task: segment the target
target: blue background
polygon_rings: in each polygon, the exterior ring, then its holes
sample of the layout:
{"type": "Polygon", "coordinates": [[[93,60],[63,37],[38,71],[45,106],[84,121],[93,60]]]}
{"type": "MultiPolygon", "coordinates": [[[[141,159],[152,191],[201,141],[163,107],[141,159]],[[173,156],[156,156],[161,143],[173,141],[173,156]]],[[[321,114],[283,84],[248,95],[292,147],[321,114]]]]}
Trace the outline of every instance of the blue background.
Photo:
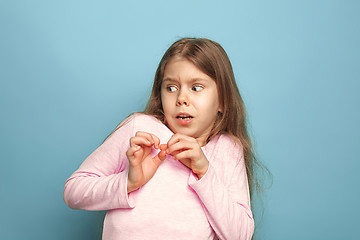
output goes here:
{"type": "Polygon", "coordinates": [[[257,225],[258,239],[356,239],[360,234],[358,200],[360,196],[359,189],[360,107],[360,2],[348,0],[200,1],[68,1],[33,0],[29,1],[0,1],[0,135],[0,178],[1,190],[0,239],[100,239],[103,213],[71,210],[63,203],[62,192],[65,181],[128,113],[143,110],[149,95],[156,67],[166,49],[178,38],[190,36],[210,38],[222,44],[231,59],[239,86],[246,103],[258,156],[270,169],[274,177],[274,184],[264,197],[265,203],[264,217],[257,225]]]}

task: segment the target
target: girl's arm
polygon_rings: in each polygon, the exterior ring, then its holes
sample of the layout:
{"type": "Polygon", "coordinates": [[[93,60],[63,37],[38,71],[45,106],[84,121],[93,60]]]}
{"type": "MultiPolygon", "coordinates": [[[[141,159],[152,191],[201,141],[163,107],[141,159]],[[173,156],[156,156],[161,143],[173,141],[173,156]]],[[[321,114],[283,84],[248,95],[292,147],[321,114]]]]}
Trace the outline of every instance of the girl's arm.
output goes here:
{"type": "Polygon", "coordinates": [[[202,202],[207,217],[212,227],[220,239],[251,239],[254,229],[254,222],[250,206],[250,200],[248,184],[242,148],[226,135],[222,135],[217,139],[216,143],[212,142],[205,148],[210,148],[210,155],[206,156],[194,138],[176,134],[169,140],[167,152],[188,167],[192,169],[193,173],[190,177],[189,182],[190,187],[196,192],[202,202]]]}
{"type": "Polygon", "coordinates": [[[189,180],[189,184],[196,192],[204,206],[205,212],[210,223],[220,240],[221,239],[233,239],[250,240],[252,237],[254,229],[254,222],[250,206],[250,200],[248,187],[245,166],[244,168],[243,157],[241,159],[232,171],[227,171],[228,176],[224,176],[229,179],[229,184],[225,184],[226,180],[223,180],[221,174],[217,174],[218,169],[214,168],[212,164],[210,163],[207,173],[198,181],[194,175],[189,180]]]}
{"type": "Polygon", "coordinates": [[[123,126],[116,131],[111,136],[83,162],[77,171],[66,181],[64,189],[64,200],[67,205],[73,209],[96,210],[106,210],[120,208],[133,208],[135,205],[135,201],[131,195],[127,193],[128,163],[126,152],[129,147],[129,140],[133,133],[133,128],[134,122],[133,117],[130,117],[123,126]]]}

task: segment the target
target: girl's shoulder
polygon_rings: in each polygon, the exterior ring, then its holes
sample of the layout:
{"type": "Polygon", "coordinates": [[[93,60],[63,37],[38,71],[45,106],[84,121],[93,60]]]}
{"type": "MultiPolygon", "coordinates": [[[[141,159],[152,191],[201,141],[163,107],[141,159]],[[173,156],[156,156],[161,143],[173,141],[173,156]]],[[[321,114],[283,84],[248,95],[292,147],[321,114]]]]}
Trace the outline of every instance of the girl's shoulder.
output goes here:
{"type": "Polygon", "coordinates": [[[155,122],[158,120],[157,119],[151,116],[142,113],[138,113],[136,112],[131,114],[123,120],[120,123],[107,138],[107,139],[111,137],[124,135],[124,131],[127,132],[131,132],[132,135],[132,133],[138,125],[142,125],[147,122],[155,122]]]}
{"type": "Polygon", "coordinates": [[[140,112],[136,112],[131,114],[127,117],[120,123],[116,129],[116,130],[125,126],[130,125],[133,127],[137,125],[152,124],[162,124],[158,119],[153,116],[149,115],[140,112]]]}
{"type": "Polygon", "coordinates": [[[219,134],[212,139],[206,146],[206,151],[213,154],[213,155],[217,155],[228,156],[230,160],[231,159],[241,159],[243,155],[243,148],[239,140],[238,140],[234,137],[226,133],[221,133],[223,134],[219,134]]]}
{"type": "Polygon", "coordinates": [[[158,119],[151,115],[146,114],[141,112],[137,112],[133,113],[128,117],[131,118],[139,122],[154,122],[158,123],[158,122],[162,123],[158,119]]]}
{"type": "Polygon", "coordinates": [[[133,130],[135,134],[137,131],[141,131],[146,132],[153,134],[158,137],[161,141],[163,143],[168,141],[173,134],[169,128],[157,118],[151,115],[146,114],[137,112],[138,113],[134,113],[129,117],[129,121],[131,121],[133,125],[133,130]]]}
{"type": "Polygon", "coordinates": [[[104,142],[110,139],[114,141],[119,141],[119,139],[127,138],[127,140],[132,137],[135,136],[136,132],[141,131],[151,133],[162,139],[162,142],[166,141],[171,138],[172,132],[162,122],[155,117],[150,115],[139,112],[136,112],[131,114],[120,123],[113,131],[104,141],[104,142]]]}
{"type": "Polygon", "coordinates": [[[129,121],[133,121],[135,123],[133,123],[136,129],[138,128],[142,129],[142,128],[146,129],[151,128],[160,128],[164,126],[164,125],[160,120],[155,117],[154,116],[139,112],[135,112],[129,117],[129,121]]]}
{"type": "Polygon", "coordinates": [[[226,133],[222,133],[215,136],[209,143],[209,145],[212,145],[217,147],[218,148],[224,147],[235,148],[241,148],[242,150],[242,146],[239,140],[235,137],[231,136],[231,135],[226,133]]]}

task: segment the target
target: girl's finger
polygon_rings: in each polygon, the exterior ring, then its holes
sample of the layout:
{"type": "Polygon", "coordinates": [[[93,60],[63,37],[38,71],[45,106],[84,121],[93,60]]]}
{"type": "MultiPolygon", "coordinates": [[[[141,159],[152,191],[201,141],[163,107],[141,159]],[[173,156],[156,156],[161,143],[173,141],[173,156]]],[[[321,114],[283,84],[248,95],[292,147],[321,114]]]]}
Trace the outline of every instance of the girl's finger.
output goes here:
{"type": "Polygon", "coordinates": [[[152,134],[151,133],[152,141],[153,139],[155,149],[159,149],[160,143],[160,139],[156,136],[152,134]]]}
{"type": "Polygon", "coordinates": [[[152,143],[153,143],[153,140],[151,134],[146,132],[139,131],[137,132],[136,132],[135,136],[138,137],[142,137],[146,139],[152,143]]]}
{"type": "Polygon", "coordinates": [[[137,136],[130,138],[130,147],[141,146],[139,145],[147,146],[151,146],[153,143],[147,139],[143,137],[137,136]]]}
{"type": "Polygon", "coordinates": [[[190,150],[185,150],[183,151],[177,152],[173,154],[172,154],[175,159],[177,160],[192,159],[193,157],[192,151],[190,150]]]}
{"type": "Polygon", "coordinates": [[[158,155],[159,160],[164,161],[166,158],[166,152],[163,150],[162,150],[158,153],[157,157],[158,155]]]}
{"type": "Polygon", "coordinates": [[[191,137],[181,134],[174,134],[170,139],[167,144],[168,146],[169,147],[174,144],[176,144],[176,143],[181,141],[185,141],[193,143],[197,143],[197,140],[195,138],[191,137]]]}
{"type": "Polygon", "coordinates": [[[127,150],[126,154],[129,159],[132,159],[137,153],[137,151],[138,153],[140,149],[141,151],[141,147],[139,146],[133,146],[135,147],[131,147],[127,150]]]}
{"type": "Polygon", "coordinates": [[[182,136],[181,134],[176,134],[172,135],[172,136],[167,143],[168,147],[181,140],[182,136]]]}
{"type": "Polygon", "coordinates": [[[145,132],[139,131],[137,132],[136,132],[135,136],[138,137],[142,137],[146,139],[152,144],[153,144],[156,149],[158,149],[160,144],[160,139],[156,136],[152,134],[145,132]]]}
{"type": "Polygon", "coordinates": [[[190,142],[185,140],[181,140],[179,141],[172,143],[174,144],[169,144],[168,143],[166,152],[169,154],[173,154],[171,155],[178,153],[176,152],[181,152],[187,150],[188,150],[194,147],[193,143],[190,142]]]}
{"type": "Polygon", "coordinates": [[[158,147],[161,149],[159,150],[166,151],[167,147],[167,144],[162,144],[158,147]]]}

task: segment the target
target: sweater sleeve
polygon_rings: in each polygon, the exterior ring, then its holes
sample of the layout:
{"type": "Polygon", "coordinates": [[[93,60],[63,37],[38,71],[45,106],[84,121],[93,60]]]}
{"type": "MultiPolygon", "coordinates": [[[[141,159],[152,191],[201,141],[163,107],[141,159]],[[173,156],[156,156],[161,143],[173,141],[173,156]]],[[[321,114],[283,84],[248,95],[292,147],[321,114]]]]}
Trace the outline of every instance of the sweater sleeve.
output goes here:
{"type": "Polygon", "coordinates": [[[224,158],[230,158],[225,161],[215,162],[214,164],[210,163],[207,173],[199,180],[192,174],[189,179],[189,185],[196,192],[203,204],[204,210],[209,222],[217,235],[219,239],[232,239],[251,240],[254,230],[254,222],[250,206],[250,200],[248,183],[242,148],[235,148],[220,149],[220,153],[223,149],[226,152],[231,149],[232,153],[228,154],[216,154],[224,158]]]}
{"type": "Polygon", "coordinates": [[[64,201],[69,207],[74,209],[95,210],[107,210],[119,208],[133,208],[135,205],[135,200],[131,193],[127,194],[128,161],[126,156],[126,152],[129,147],[129,140],[133,133],[133,117],[131,117],[116,131],[82,163],[78,170],[73,173],[70,178],[66,181],[64,189],[64,201]]]}

